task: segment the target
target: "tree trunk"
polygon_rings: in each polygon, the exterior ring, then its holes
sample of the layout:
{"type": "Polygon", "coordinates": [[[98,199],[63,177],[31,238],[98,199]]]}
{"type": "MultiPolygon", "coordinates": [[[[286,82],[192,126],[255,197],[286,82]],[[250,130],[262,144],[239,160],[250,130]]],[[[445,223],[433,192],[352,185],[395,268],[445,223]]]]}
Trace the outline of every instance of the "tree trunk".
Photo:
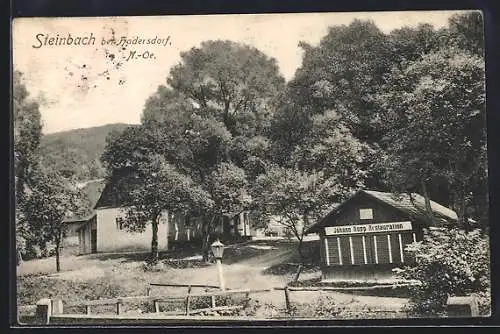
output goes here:
{"type": "Polygon", "coordinates": [[[22,253],[21,252],[19,248],[16,249],[17,253],[17,265],[19,265],[23,263],[22,253]]]}
{"type": "Polygon", "coordinates": [[[151,252],[151,262],[152,264],[156,264],[158,260],[158,218],[154,217],[152,221],[152,231],[151,252]]]}
{"type": "Polygon", "coordinates": [[[304,257],[302,249],[303,243],[303,237],[302,237],[298,239],[299,241],[298,248],[297,248],[299,256],[299,265],[297,269],[297,271],[293,280],[293,282],[297,282],[298,280],[303,267],[304,261],[304,257]]]}
{"type": "Polygon", "coordinates": [[[458,221],[459,225],[466,229],[470,229],[466,215],[466,198],[465,191],[466,190],[462,189],[460,194],[459,203],[459,208],[457,211],[458,221]]]}
{"type": "Polygon", "coordinates": [[[55,252],[56,256],[56,271],[59,272],[60,272],[60,247],[59,242],[56,242],[55,252]]]}
{"type": "Polygon", "coordinates": [[[203,233],[202,255],[203,261],[208,262],[209,260],[209,247],[210,249],[209,241],[210,235],[208,231],[208,227],[205,225],[203,233]]]}
{"type": "Polygon", "coordinates": [[[209,254],[210,246],[209,242],[210,240],[210,227],[215,218],[215,214],[211,219],[210,221],[206,221],[203,225],[202,230],[202,257],[203,261],[208,262],[209,258],[209,254]]]}
{"type": "Polygon", "coordinates": [[[431,205],[429,194],[427,190],[426,182],[423,178],[421,181],[421,185],[425,203],[425,207],[427,215],[429,219],[429,222],[430,224],[435,226],[435,220],[431,205]]]}
{"type": "Polygon", "coordinates": [[[60,272],[60,246],[62,238],[62,230],[59,230],[55,242],[56,263],[56,271],[59,272],[60,272]]]}
{"type": "Polygon", "coordinates": [[[303,251],[302,246],[303,248],[303,238],[300,238],[299,241],[298,248],[297,248],[299,256],[299,259],[301,266],[304,262],[304,258],[303,251]]]}

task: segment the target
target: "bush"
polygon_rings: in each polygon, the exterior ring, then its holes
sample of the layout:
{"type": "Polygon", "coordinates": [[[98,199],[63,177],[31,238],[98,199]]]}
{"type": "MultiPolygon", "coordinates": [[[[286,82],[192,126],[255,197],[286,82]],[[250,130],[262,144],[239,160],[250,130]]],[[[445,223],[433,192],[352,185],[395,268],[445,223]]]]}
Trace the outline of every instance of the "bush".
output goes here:
{"type": "Polygon", "coordinates": [[[117,284],[102,278],[96,279],[86,282],[76,282],[52,278],[48,278],[42,275],[26,275],[17,278],[17,297],[19,305],[30,305],[35,304],[39,299],[46,298],[59,298],[66,302],[73,302],[77,300],[92,300],[102,298],[114,298],[127,293],[117,284]]]}
{"type": "Polygon", "coordinates": [[[334,296],[322,296],[313,303],[309,302],[305,303],[293,303],[288,315],[294,318],[306,318],[329,319],[359,319],[378,318],[382,319],[389,318],[405,318],[408,316],[405,312],[386,308],[382,305],[376,307],[367,305],[355,300],[343,301],[340,302],[336,300],[334,296]]]}
{"type": "Polygon", "coordinates": [[[487,236],[483,235],[480,230],[466,231],[459,229],[433,229],[424,231],[424,241],[410,244],[407,249],[415,256],[416,262],[413,266],[409,266],[396,271],[401,278],[421,281],[421,285],[413,286],[409,289],[410,302],[409,311],[415,315],[424,316],[437,316],[444,315],[446,301],[449,296],[461,296],[475,294],[479,296],[480,311],[483,316],[489,314],[491,302],[490,294],[489,245],[487,236]]]}

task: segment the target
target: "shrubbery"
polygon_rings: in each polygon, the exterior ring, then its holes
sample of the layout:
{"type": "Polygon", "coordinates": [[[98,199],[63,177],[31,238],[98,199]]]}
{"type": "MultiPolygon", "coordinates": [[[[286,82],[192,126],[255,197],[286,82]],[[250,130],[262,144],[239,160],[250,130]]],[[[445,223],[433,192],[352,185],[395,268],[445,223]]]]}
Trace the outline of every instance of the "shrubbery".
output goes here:
{"type": "Polygon", "coordinates": [[[421,316],[435,316],[444,315],[445,307],[448,296],[460,296],[474,294],[478,297],[479,306],[481,315],[489,315],[491,303],[490,288],[490,268],[489,245],[488,237],[479,230],[467,231],[459,229],[430,229],[425,231],[423,242],[412,243],[408,246],[408,250],[414,255],[417,261],[414,265],[398,270],[398,275],[405,279],[417,280],[422,283],[409,289],[410,299],[409,309],[411,313],[421,316]]]}

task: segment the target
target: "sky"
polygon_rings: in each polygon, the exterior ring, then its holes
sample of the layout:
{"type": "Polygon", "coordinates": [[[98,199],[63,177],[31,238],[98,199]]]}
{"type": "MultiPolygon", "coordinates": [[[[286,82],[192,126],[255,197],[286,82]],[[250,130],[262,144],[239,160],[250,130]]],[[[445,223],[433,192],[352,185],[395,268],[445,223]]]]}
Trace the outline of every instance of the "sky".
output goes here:
{"type": "Polygon", "coordinates": [[[154,93],[159,85],[165,84],[170,68],[180,62],[180,53],[199,45],[204,40],[225,39],[252,45],[276,60],[285,79],[290,81],[302,60],[302,52],[298,45],[300,40],[316,46],[322,37],[326,35],[329,26],[348,24],[355,18],[372,20],[385,33],[403,26],[415,26],[421,23],[429,23],[439,28],[447,25],[448,18],[457,11],[434,11],[412,12],[321,13],[218,15],[143,17],[56,18],[20,18],[13,21],[12,43],[14,68],[22,72],[24,81],[31,96],[40,102],[44,134],[79,128],[83,128],[115,123],[135,124],[140,122],[145,100],[154,93]],[[160,41],[161,44],[132,44],[123,49],[121,45],[102,44],[114,35],[118,41],[123,37],[132,42],[136,39],[160,41]],[[95,38],[93,45],[49,45],[51,37],[56,44],[69,35],[73,38],[81,37],[84,43],[91,36],[95,38]],[[136,51],[133,59],[127,60],[131,51],[136,51]]]}

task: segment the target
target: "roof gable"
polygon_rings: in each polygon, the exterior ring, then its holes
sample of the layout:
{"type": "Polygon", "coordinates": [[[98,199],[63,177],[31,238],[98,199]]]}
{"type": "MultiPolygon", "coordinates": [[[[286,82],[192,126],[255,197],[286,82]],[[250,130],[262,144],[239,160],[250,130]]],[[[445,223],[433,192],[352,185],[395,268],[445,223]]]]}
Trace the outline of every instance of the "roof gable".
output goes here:
{"type": "MultiPolygon", "coordinates": [[[[425,198],[417,193],[407,194],[398,194],[383,192],[368,190],[363,190],[361,191],[393,207],[403,211],[413,216],[419,216],[426,213],[425,202],[425,198]]],[[[430,202],[432,210],[437,219],[445,220],[442,222],[455,221],[458,219],[456,212],[431,200],[430,202]]]]}
{"type": "MultiPolygon", "coordinates": [[[[326,215],[319,221],[306,230],[305,234],[317,232],[318,229],[324,226],[328,219],[338,214],[350,203],[361,196],[366,196],[391,207],[415,219],[422,220],[428,220],[427,217],[425,205],[425,198],[417,193],[407,194],[398,194],[369,190],[360,190],[348,199],[337,206],[326,215]]],[[[440,224],[448,224],[457,221],[458,217],[454,211],[431,200],[431,208],[436,219],[438,220],[440,224]]]]}

